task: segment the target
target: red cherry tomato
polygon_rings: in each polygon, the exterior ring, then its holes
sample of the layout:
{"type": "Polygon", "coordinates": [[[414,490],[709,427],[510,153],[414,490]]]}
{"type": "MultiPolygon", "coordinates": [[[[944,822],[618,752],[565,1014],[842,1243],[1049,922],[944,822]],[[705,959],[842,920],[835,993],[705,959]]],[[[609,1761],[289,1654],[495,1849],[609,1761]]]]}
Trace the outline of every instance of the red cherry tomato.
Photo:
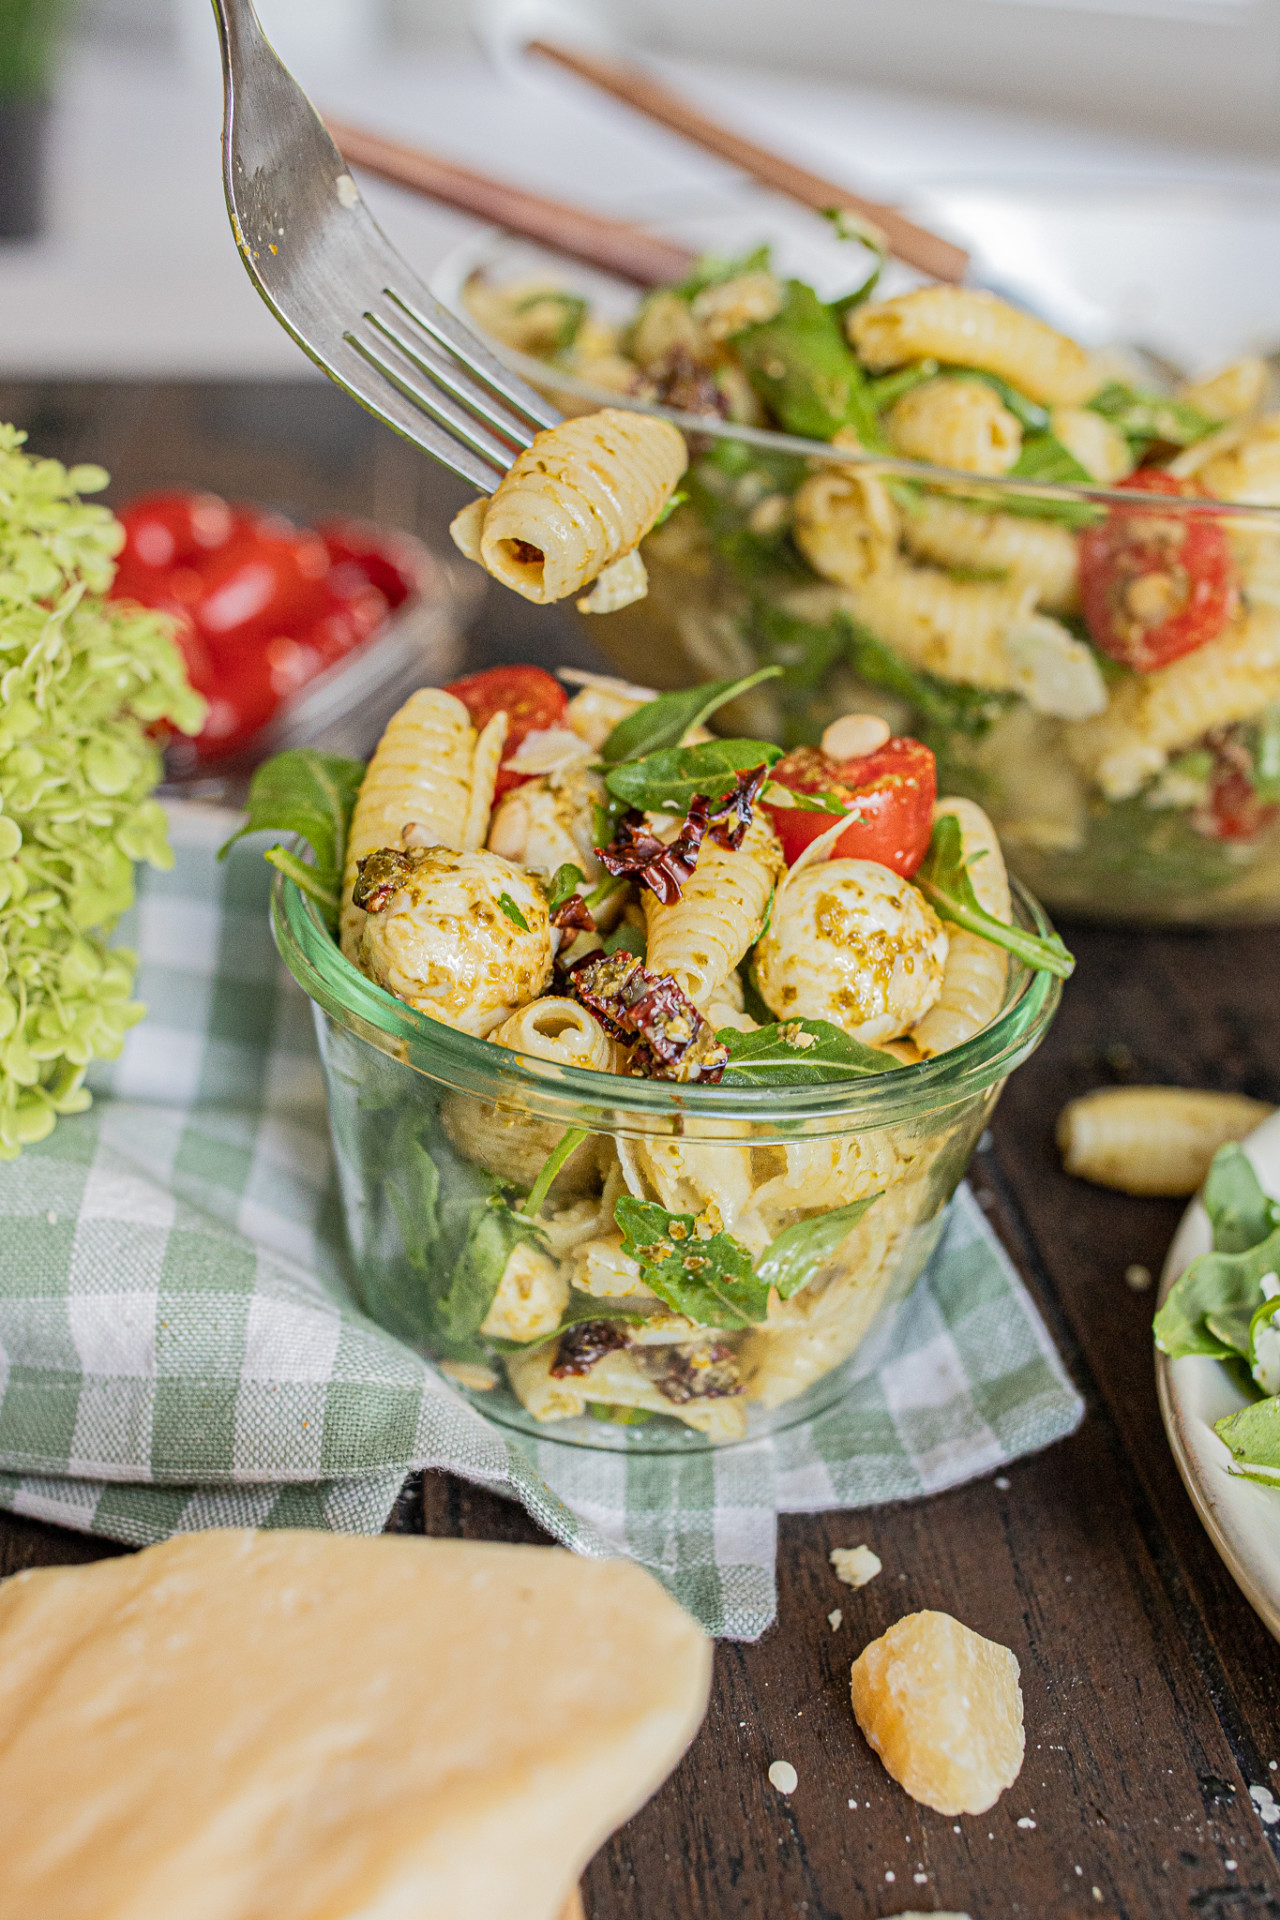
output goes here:
{"type": "Polygon", "coordinates": [[[295,634],[312,625],[326,610],[325,584],[330,562],[323,542],[314,534],[294,529],[278,531],[263,521],[249,534],[243,533],[203,569],[203,590],[193,609],[196,625],[216,656],[262,644],[280,634],[295,634]]]}
{"type": "Polygon", "coordinates": [[[418,590],[415,556],[405,543],[362,520],[343,518],[319,523],[316,530],[323,540],[335,566],[352,567],[384,595],[389,606],[397,607],[418,590]]]}
{"type": "MultiPolygon", "coordinates": [[[[1081,596],[1088,628],[1099,649],[1139,673],[1159,668],[1215,639],[1232,618],[1238,599],[1235,568],[1224,527],[1207,512],[1161,512],[1157,506],[1111,509],[1105,521],[1083,533],[1080,556],[1081,596]]],[[[1194,495],[1195,486],[1156,469],[1137,472],[1118,484],[1135,492],[1172,497],[1194,495]]]]}
{"type": "MultiPolygon", "coordinates": [[[[569,699],[562,686],[548,673],[532,664],[492,668],[450,683],[446,689],[466,706],[474,726],[479,730],[500,710],[508,715],[508,732],[504,750],[505,757],[510,758],[531,732],[562,726],[569,699]]],[[[499,772],[495,790],[496,800],[529,777],[512,772],[503,767],[499,772]]]]}
{"type": "Polygon", "coordinates": [[[184,491],[146,494],[126,507],[120,516],[127,537],[119,560],[122,570],[164,571],[181,564],[197,564],[207,555],[226,545],[232,536],[233,516],[227,503],[214,494],[184,491]]]}
{"type": "Polygon", "coordinates": [[[240,751],[277,710],[282,697],[277,683],[279,672],[264,650],[246,652],[229,674],[225,661],[219,664],[215,684],[208,696],[209,708],[203,730],[194,743],[197,760],[204,765],[224,759],[240,751]]]}
{"type": "MultiPolygon", "coordinates": [[[[930,749],[912,738],[893,738],[874,753],[846,762],[835,762],[817,748],[801,747],[787,754],[772,770],[771,780],[800,793],[833,792],[851,811],[850,825],[835,843],[830,857],[871,860],[909,879],[920,866],[930,843],[936,787],[936,761],[930,749]]],[[[789,867],[810,843],[836,823],[830,813],[768,806],[789,867]]]]}

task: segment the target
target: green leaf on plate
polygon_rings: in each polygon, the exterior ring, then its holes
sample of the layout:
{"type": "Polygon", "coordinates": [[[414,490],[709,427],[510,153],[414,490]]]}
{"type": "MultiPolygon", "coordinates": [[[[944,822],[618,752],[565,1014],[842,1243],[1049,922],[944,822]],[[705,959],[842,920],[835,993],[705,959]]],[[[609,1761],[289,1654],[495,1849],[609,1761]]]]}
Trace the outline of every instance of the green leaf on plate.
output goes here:
{"type": "Polygon", "coordinates": [[[697,794],[715,801],[733,790],[741,773],[762,765],[774,765],[782,756],[782,749],[769,742],[749,739],[718,739],[691,746],[660,750],[611,768],[604,778],[609,792],[635,809],[684,815],[697,794]]]}
{"type": "Polygon", "coordinates": [[[722,1077],[722,1084],[752,1086],[811,1085],[829,1081],[864,1077],[897,1070],[901,1064],[891,1055],[862,1044],[829,1021],[800,1019],[772,1023],[747,1033],[725,1027],[716,1036],[728,1049],[730,1057],[722,1077]]]}
{"type": "Polygon", "coordinates": [[[1212,1224],[1214,1251],[1233,1254],[1245,1252],[1267,1238],[1280,1223],[1280,1205],[1266,1194],[1248,1157],[1239,1144],[1233,1142],[1220,1147],[1215,1154],[1203,1191],[1203,1202],[1212,1224]]]}
{"type": "Polygon", "coordinates": [[[1242,1253],[1209,1252],[1194,1259],[1176,1282],[1152,1323],[1157,1347],[1170,1358],[1196,1354],[1222,1358],[1234,1352],[1249,1357],[1250,1322],[1263,1300],[1262,1278],[1280,1269],[1280,1227],[1265,1239],[1242,1253]]]}
{"type": "Polygon", "coordinates": [[[713,1231],[701,1216],[670,1212],[659,1205],[624,1195],[615,1204],[615,1219],[624,1236],[622,1251],[639,1262],[645,1284],[674,1310],[701,1325],[737,1330],[763,1321],[767,1312],[768,1285],[754,1276],[750,1252],[727,1232],[713,1231]]]}
{"type": "Polygon", "coordinates": [[[717,681],[657,696],[619,722],[603,744],[600,757],[606,766],[612,767],[662,749],[678,747],[686,732],[702,724],[724,705],[766,679],[776,677],[782,670],[771,665],[734,679],[717,681]]]}
{"type": "Polygon", "coordinates": [[[757,1277],[774,1288],[785,1301],[804,1288],[827,1262],[846,1236],[881,1195],[877,1193],[788,1228],[772,1242],[756,1268],[757,1277]]]}
{"type": "Polygon", "coordinates": [[[1055,933],[1043,938],[995,919],[979,905],[964,858],[960,824],[954,814],[941,814],[935,823],[928,852],[912,883],[924,894],[940,918],[958,925],[1015,954],[1028,967],[1066,978],[1074,971],[1075,960],[1055,933]]]}
{"type": "Polygon", "coordinates": [[[1280,1482],[1280,1399],[1268,1397],[1216,1422],[1215,1430],[1230,1449],[1233,1456],[1232,1473],[1273,1487],[1280,1482]]]}

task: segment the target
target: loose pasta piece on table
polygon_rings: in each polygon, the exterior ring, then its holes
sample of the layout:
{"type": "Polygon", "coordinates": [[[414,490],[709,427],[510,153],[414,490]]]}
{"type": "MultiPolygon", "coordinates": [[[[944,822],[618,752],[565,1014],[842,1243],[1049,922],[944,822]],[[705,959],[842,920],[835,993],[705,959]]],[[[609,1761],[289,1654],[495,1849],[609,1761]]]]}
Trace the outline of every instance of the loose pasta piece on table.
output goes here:
{"type": "Polygon", "coordinates": [[[1128,799],[1167,765],[1170,755],[1194,744],[1207,732],[1255,716],[1280,697],[1280,610],[1263,607],[1254,609],[1213,640],[1159,669],[1129,676],[1113,688],[1107,710],[1097,718],[1068,724],[1063,733],[1072,759],[1110,801],[1128,799]]]}
{"type": "Polygon", "coordinates": [[[1067,1103],[1059,1117],[1056,1137],[1068,1174],[1133,1195],[1175,1197],[1193,1194],[1202,1185],[1218,1147],[1242,1139],[1276,1110],[1269,1105],[1241,1095],[1165,1087],[1131,1086],[1102,1089],[1067,1103]]]}
{"type": "Polygon", "coordinates": [[[466,834],[477,739],[465,705],[441,689],[425,688],[415,692],[390,720],[368,765],[353,812],[346,850],[341,931],[342,951],[350,958],[365,915],[350,903],[359,861],[377,848],[401,846],[405,827],[412,824],[419,844],[436,844],[461,852],[466,834]]]}
{"type": "MultiPolygon", "coordinates": [[[[960,1045],[990,1024],[1003,1003],[1007,972],[1007,954],[1001,949],[964,928],[952,926],[942,989],[935,1004],[913,1028],[911,1036],[923,1057],[929,1058],[960,1045]]],[[[999,840],[992,822],[978,804],[963,798],[943,798],[936,803],[934,817],[952,813],[960,823],[962,851],[979,905],[993,917],[1008,924],[1011,920],[1011,897],[999,840]]]]}
{"type": "Polygon", "coordinates": [[[757,811],[739,849],[726,848],[709,839],[703,842],[694,872],[684,886],[681,898],[666,906],[647,890],[644,899],[647,934],[647,967],[654,973],[670,975],[699,1007],[713,998],[759,935],[771,893],[784,865],[781,848],[765,814],[757,811]]]}
{"type": "Polygon", "coordinates": [[[1090,398],[1101,382],[1086,350],[1043,322],[991,294],[977,290],[938,285],[922,288],[882,303],[862,305],[851,310],[846,323],[851,341],[864,362],[875,370],[930,359],[1000,375],[1040,405],[1076,405],[1090,398]]]}
{"type": "Polygon", "coordinates": [[[1034,587],[1036,605],[1052,613],[1073,612],[1078,602],[1079,542],[1068,528],[1053,522],[982,511],[936,496],[919,502],[916,512],[903,516],[902,533],[905,546],[914,557],[941,565],[1008,576],[1009,580],[1034,587]]]}
{"type": "Polygon", "coordinates": [[[984,383],[961,377],[945,376],[924,382],[904,395],[889,412],[887,426],[895,450],[909,458],[988,476],[1006,474],[1017,462],[1023,441],[1020,421],[1003,405],[994,389],[984,383]]]}
{"type": "Polygon", "coordinates": [[[652,526],[685,469],[688,457],[682,435],[668,423],[622,409],[608,409],[567,420],[538,434],[529,448],[520,453],[490,499],[473,503],[455,519],[452,531],[461,550],[522,596],[541,605],[556,601],[582,588],[636,547],[652,526]]]}

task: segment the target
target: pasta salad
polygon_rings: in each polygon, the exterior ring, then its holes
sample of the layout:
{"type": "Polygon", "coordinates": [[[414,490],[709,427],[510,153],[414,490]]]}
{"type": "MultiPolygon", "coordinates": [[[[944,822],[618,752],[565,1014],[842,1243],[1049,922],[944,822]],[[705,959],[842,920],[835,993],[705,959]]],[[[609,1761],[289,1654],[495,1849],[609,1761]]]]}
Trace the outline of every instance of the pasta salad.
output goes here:
{"type": "Polygon", "coordinates": [[[307,752],[280,755],[257,772],[245,832],[288,826],[310,841],[311,860],[280,846],[266,856],[314,903],[358,973],[432,1021],[486,1042],[495,1066],[494,1096],[436,1086],[331,1025],[325,1045],[335,1136],[371,1310],[426,1346],[463,1386],[489,1392],[503,1380],[536,1422],[595,1416],[633,1425],[663,1415],[717,1441],[743,1435],[749,1402],[773,1408],[802,1393],[851,1354],[897,1276],[917,1271],[996,1090],[979,1082],[908,1124],[869,1130],[839,1119],[817,1137],[766,1129],[758,1146],[746,1113],[711,1140],[698,1134],[696,1089],[869,1085],[963,1045],[1001,1013],[1012,967],[1065,977],[1073,962],[1058,938],[1015,917],[997,834],[976,803],[938,797],[932,751],[864,712],[841,716],[817,745],[787,752],[767,739],[713,737],[706,723],[776,668],[662,695],[614,679],[524,666],[494,669],[415,694],[390,723],[368,767],[307,752]],[[499,1068],[514,1055],[602,1093],[621,1079],[666,1083],[682,1121],[664,1133],[556,1125],[501,1091],[499,1068]]]}
{"type": "Polygon", "coordinates": [[[1280,413],[1268,412],[1269,368],[1256,357],[1165,392],[1133,356],[1091,353],[1035,317],[984,291],[934,284],[879,301],[872,279],[835,302],[772,270],[767,248],[737,260],[706,260],[684,284],[649,293],[626,325],[607,325],[556,284],[468,282],[472,316],[500,343],[548,362],[551,390],[557,373],[601,390],[741,425],[745,436],[692,437],[678,508],[643,544],[652,597],[601,623],[598,637],[621,665],[658,658],[677,672],[778,663],[784,675],[754,706],[760,726],[789,745],[812,744],[830,718],[856,704],[925,739],[941,760],[948,786],[981,801],[996,821],[1019,871],[1051,904],[1145,918],[1260,917],[1280,906],[1280,525],[1238,510],[1280,505],[1280,413]],[[770,439],[798,435],[865,456],[860,464],[824,464],[770,439]],[[1020,491],[1018,484],[1116,490],[1122,499],[1020,491]],[[1232,514],[1186,504],[1193,499],[1221,501],[1232,514]]]}

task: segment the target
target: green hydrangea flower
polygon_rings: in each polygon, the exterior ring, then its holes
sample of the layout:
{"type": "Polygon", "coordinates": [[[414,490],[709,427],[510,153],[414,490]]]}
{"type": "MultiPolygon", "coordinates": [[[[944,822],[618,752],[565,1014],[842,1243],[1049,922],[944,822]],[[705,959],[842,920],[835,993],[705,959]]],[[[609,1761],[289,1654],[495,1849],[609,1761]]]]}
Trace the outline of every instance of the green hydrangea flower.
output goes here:
{"type": "Polygon", "coordinates": [[[34,458],[22,450],[26,435],[0,424],[0,1158],[9,1159],[51,1131],[58,1115],[90,1104],[81,1080],[91,1059],[114,1057],[144,1009],[131,1000],[135,956],[106,944],[110,929],[134,898],[133,862],[171,865],[163,812],[152,796],[161,772],[160,751],[147,730],[161,720],[187,734],[199,732],[206,705],[187,683],[183,660],[165,616],[106,601],[124,531],[108,510],[77,497],[108,483],[103,469],[34,458]]]}

